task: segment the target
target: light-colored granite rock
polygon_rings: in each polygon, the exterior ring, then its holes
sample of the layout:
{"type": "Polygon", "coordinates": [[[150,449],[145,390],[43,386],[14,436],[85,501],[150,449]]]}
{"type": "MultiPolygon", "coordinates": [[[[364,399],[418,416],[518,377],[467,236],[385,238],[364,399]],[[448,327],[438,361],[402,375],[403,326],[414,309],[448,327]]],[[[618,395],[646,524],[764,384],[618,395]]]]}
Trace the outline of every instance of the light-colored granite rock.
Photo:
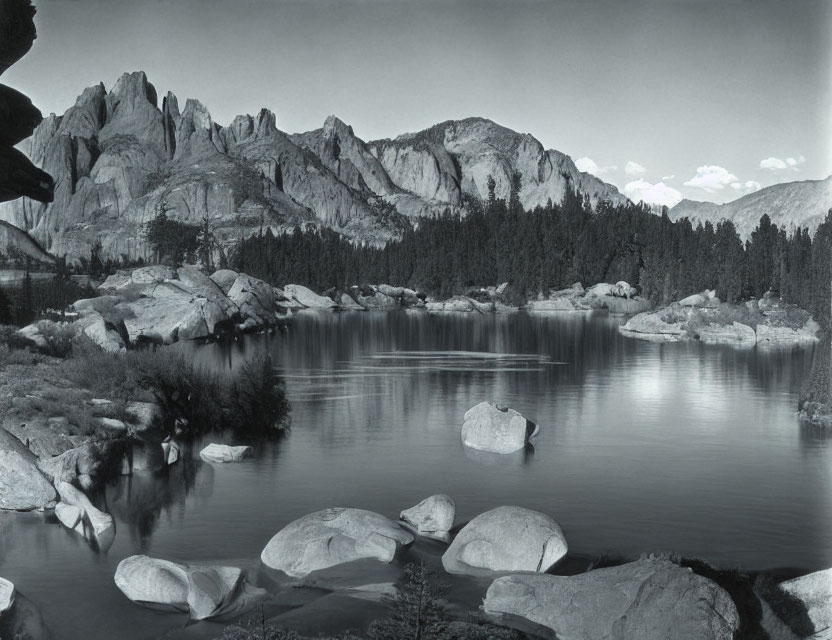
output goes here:
{"type": "Polygon", "coordinates": [[[252,447],[248,446],[233,446],[222,444],[210,443],[200,451],[200,456],[204,461],[220,463],[238,462],[253,455],[252,447]]]}
{"type": "Polygon", "coordinates": [[[477,574],[485,572],[520,571],[545,572],[565,556],[568,548],[563,532],[557,522],[545,514],[515,506],[503,506],[488,511],[474,518],[458,533],[442,558],[443,567],[450,573],[477,574]]]}
{"type": "Polygon", "coordinates": [[[465,446],[482,451],[505,454],[523,449],[530,439],[538,433],[539,427],[516,411],[507,407],[499,408],[494,403],[483,402],[468,410],[465,414],[461,432],[462,441],[465,446]]]}
{"type": "Polygon", "coordinates": [[[826,569],[780,583],[780,588],[801,601],[806,608],[807,614],[814,627],[816,634],[810,637],[825,640],[832,638],[832,569],[826,569]]]}
{"type": "Polygon", "coordinates": [[[37,466],[38,458],[16,438],[0,427],[0,467],[3,471],[0,475],[0,510],[11,510],[26,511],[49,508],[55,505],[57,495],[53,486],[37,466]]]}
{"type": "Polygon", "coordinates": [[[504,576],[495,580],[487,591],[484,606],[486,613],[520,617],[552,630],[558,638],[577,640],[621,639],[664,640],[675,638],[690,640],[732,640],[740,624],[739,615],[729,594],[717,584],[669,561],[645,559],[615,567],[600,569],[573,576],[535,575],[529,574],[504,576]]]}
{"type": "Polygon", "coordinates": [[[413,543],[413,535],[382,515],[367,510],[348,508],[331,508],[309,514],[287,525],[272,538],[261,553],[261,560],[268,567],[282,571],[293,577],[303,577],[314,571],[365,558],[390,562],[401,547],[413,543]]]}
{"type": "Polygon", "coordinates": [[[425,499],[416,505],[400,513],[400,519],[410,526],[420,535],[445,540],[449,539],[449,533],[453,525],[456,511],[454,501],[448,496],[444,494],[436,494],[425,499]]]}

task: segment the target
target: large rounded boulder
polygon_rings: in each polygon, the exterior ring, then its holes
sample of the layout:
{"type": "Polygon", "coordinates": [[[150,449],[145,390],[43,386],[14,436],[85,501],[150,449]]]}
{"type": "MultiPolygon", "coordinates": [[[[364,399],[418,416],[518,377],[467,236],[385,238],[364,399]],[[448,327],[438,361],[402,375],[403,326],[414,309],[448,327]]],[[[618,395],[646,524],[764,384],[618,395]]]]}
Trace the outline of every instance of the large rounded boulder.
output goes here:
{"type": "Polygon", "coordinates": [[[195,621],[243,611],[263,594],[262,590],[254,589],[245,585],[245,579],[242,571],[237,567],[186,565],[141,555],[135,555],[122,560],[116,569],[115,578],[116,586],[132,601],[138,604],[155,608],[187,612],[195,621]]]}
{"type": "Polygon", "coordinates": [[[729,594],[715,583],[667,560],[643,559],[636,562],[567,577],[563,576],[524,574],[506,576],[496,579],[488,589],[484,604],[485,613],[506,615],[508,624],[516,616],[552,630],[556,637],[577,640],[617,639],[662,640],[681,638],[688,640],[731,640],[739,626],[739,614],[729,594]]]}
{"type": "Polygon", "coordinates": [[[305,516],[287,525],[272,538],[261,553],[261,560],[267,566],[297,578],[303,577],[314,571],[361,559],[374,559],[384,562],[390,562],[401,547],[413,543],[413,535],[382,515],[366,510],[347,508],[329,508],[305,516]]]}
{"type": "Polygon", "coordinates": [[[464,421],[461,432],[462,441],[465,446],[482,451],[503,454],[511,453],[523,449],[530,439],[536,435],[539,429],[534,423],[528,420],[518,412],[512,409],[489,402],[482,402],[467,411],[464,416],[464,421]]]}
{"type": "Polygon", "coordinates": [[[489,571],[520,571],[545,572],[565,556],[568,548],[563,532],[557,522],[545,514],[515,506],[502,506],[481,514],[469,522],[458,534],[442,557],[443,566],[447,572],[461,574],[479,574],[489,571]]]}
{"type": "Polygon", "coordinates": [[[54,507],[57,496],[55,490],[50,482],[37,466],[38,459],[21,441],[1,427],[0,428],[0,485],[0,510],[13,510],[24,511],[54,507]]]}
{"type": "Polygon", "coordinates": [[[112,516],[99,510],[92,504],[84,493],[68,482],[60,482],[58,486],[60,501],[56,506],[55,513],[61,523],[68,528],[83,536],[96,548],[101,551],[106,551],[112,546],[115,536],[115,523],[112,516]]]}
{"type": "Polygon", "coordinates": [[[832,568],[829,568],[780,583],[781,589],[801,602],[806,609],[806,613],[813,625],[816,633],[826,631],[832,638],[832,596],[832,568]]]}
{"type": "Polygon", "coordinates": [[[449,496],[442,494],[436,494],[425,499],[416,505],[400,513],[400,519],[415,530],[420,535],[443,540],[447,540],[455,518],[455,503],[449,496]]]}

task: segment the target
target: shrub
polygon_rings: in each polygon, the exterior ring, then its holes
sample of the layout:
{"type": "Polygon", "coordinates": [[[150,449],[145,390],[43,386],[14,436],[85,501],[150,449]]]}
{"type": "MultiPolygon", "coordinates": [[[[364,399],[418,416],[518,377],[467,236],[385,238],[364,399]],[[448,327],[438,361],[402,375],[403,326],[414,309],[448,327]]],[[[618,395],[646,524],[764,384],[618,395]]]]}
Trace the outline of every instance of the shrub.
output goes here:
{"type": "Polygon", "coordinates": [[[228,379],[195,366],[175,350],[164,347],[113,354],[104,353],[86,337],[79,337],[74,344],[73,356],[62,364],[66,376],[92,392],[94,396],[125,402],[132,400],[156,402],[159,406],[164,430],[172,432],[177,421],[187,424],[186,436],[229,429],[241,435],[264,436],[279,434],[289,423],[289,407],[282,379],[276,375],[269,358],[244,364],[236,379],[228,379]]]}

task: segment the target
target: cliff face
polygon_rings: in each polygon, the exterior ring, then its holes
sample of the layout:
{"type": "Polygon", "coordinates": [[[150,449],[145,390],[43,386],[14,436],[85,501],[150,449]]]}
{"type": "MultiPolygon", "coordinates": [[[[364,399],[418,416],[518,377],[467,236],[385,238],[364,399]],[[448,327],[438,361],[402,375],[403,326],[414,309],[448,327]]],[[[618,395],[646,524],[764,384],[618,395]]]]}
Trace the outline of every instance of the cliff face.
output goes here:
{"type": "Polygon", "coordinates": [[[105,256],[151,259],[152,251],[144,237],[144,225],[162,210],[171,219],[197,225],[207,216],[220,242],[231,246],[238,238],[268,227],[276,233],[298,225],[330,227],[360,242],[382,244],[401,235],[415,217],[463,209],[463,195],[485,198],[489,173],[497,182],[497,197],[508,197],[512,173],[520,171],[523,181],[521,200],[526,208],[560,201],[569,182],[593,200],[607,198],[616,203],[627,201],[615,188],[577,170],[568,155],[546,150],[530,135],[516,133],[482,118],[443,123],[423,132],[365,144],[345,123],[331,115],[320,129],[290,136],[277,129],[275,115],[264,108],[255,116],[239,115],[226,128],[216,124],[203,104],[189,98],[183,108],[171,92],[161,99],[143,72],[125,73],[108,93],[102,84],[87,88],[64,115],[46,117],[23,144],[33,163],[55,177],[55,202],[42,203],[27,199],[0,205],[0,219],[25,228],[54,255],[87,256],[93,244],[100,239],[105,256]]]}
{"type": "Polygon", "coordinates": [[[560,203],[568,185],[589,196],[593,204],[605,199],[615,204],[624,203],[628,200],[613,186],[603,182],[591,175],[578,171],[569,156],[553,150],[546,151],[542,144],[529,134],[521,134],[481,118],[470,118],[460,121],[449,121],[415,134],[406,134],[393,139],[372,142],[368,145],[397,185],[421,196],[460,205],[463,193],[484,200],[487,196],[488,175],[492,176],[496,183],[495,193],[497,198],[509,198],[513,173],[520,173],[522,181],[520,199],[525,209],[546,205],[548,199],[560,203]]]}
{"type": "Polygon", "coordinates": [[[811,180],[777,184],[760,190],[724,204],[683,200],[670,210],[669,217],[674,221],[683,218],[688,218],[695,224],[709,221],[715,225],[721,220],[732,220],[741,238],[748,239],[758,224],[763,214],[768,214],[774,224],[791,230],[799,226],[814,232],[832,206],[832,176],[823,180],[815,181],[811,180]]]}

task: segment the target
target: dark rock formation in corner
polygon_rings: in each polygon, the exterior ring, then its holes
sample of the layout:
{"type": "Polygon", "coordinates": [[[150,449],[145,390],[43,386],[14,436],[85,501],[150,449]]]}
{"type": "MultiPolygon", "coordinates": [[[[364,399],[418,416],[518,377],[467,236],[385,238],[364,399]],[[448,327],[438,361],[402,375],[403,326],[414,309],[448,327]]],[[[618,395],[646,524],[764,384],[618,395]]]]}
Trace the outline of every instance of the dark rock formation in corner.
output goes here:
{"type": "MultiPolygon", "coordinates": [[[[36,166],[13,146],[30,136],[43,119],[41,113],[26,96],[7,86],[0,84],[0,202],[26,197],[45,203],[52,202],[54,197],[54,182],[50,175],[36,166]]],[[[36,36],[34,21],[35,9],[29,0],[0,0],[0,75],[29,51],[36,36]]],[[[15,226],[4,224],[0,232],[0,248],[7,249],[13,245],[29,256],[41,260],[52,260],[50,256],[26,232],[15,226]]]]}

